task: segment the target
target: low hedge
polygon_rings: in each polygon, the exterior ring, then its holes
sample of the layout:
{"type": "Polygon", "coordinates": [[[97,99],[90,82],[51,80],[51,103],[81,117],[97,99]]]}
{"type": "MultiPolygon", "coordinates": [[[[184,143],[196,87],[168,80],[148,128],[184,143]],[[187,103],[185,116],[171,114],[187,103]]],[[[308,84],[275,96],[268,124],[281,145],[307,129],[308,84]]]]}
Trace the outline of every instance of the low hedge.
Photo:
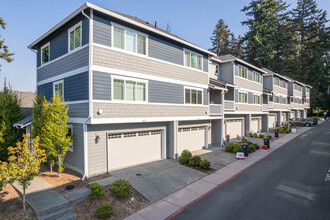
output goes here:
{"type": "Polygon", "coordinates": [[[201,169],[206,170],[210,170],[210,165],[211,165],[210,161],[209,161],[205,159],[203,160],[201,160],[199,165],[201,169]]]}
{"type": "Polygon", "coordinates": [[[90,186],[90,191],[91,189],[90,194],[92,199],[99,199],[103,197],[105,193],[104,187],[101,185],[97,183],[91,183],[90,186]]]}
{"type": "Polygon", "coordinates": [[[114,211],[114,210],[113,206],[108,203],[103,203],[101,204],[100,204],[96,210],[97,217],[102,218],[107,218],[111,216],[114,211]]]}
{"type": "Polygon", "coordinates": [[[185,165],[189,164],[189,160],[192,158],[192,154],[191,152],[187,150],[183,150],[183,152],[182,152],[180,157],[179,158],[179,163],[185,165]]]}
{"type": "Polygon", "coordinates": [[[192,157],[191,157],[189,161],[189,165],[194,166],[199,166],[200,164],[201,159],[200,156],[196,155],[192,157]]]}
{"type": "Polygon", "coordinates": [[[111,185],[111,189],[114,194],[118,197],[120,198],[124,198],[130,195],[132,186],[130,182],[122,179],[121,179],[114,181],[111,185]]]}

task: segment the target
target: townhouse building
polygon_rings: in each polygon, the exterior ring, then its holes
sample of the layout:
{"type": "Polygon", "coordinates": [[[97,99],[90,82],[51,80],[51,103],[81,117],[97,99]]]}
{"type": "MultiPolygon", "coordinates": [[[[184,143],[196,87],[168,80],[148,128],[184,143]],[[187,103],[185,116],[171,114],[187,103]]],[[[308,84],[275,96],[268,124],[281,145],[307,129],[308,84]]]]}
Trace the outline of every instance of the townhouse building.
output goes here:
{"type": "Polygon", "coordinates": [[[307,117],[307,108],[304,107],[309,105],[305,104],[304,100],[308,100],[309,102],[309,92],[307,92],[306,93],[307,87],[309,91],[310,86],[308,86],[300,82],[291,79],[291,81],[288,85],[288,93],[289,97],[288,102],[290,103],[290,107],[291,111],[290,114],[290,118],[303,118],[307,117]],[[305,90],[305,94],[303,96],[303,90],[305,90]],[[308,95],[308,97],[305,96],[308,95]]]}

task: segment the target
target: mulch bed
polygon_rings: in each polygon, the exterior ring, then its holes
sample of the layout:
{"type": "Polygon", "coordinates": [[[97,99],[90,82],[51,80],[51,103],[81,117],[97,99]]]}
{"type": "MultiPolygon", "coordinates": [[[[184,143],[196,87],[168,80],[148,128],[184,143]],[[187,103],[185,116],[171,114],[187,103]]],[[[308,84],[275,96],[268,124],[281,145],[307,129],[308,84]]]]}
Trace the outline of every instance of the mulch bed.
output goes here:
{"type": "Polygon", "coordinates": [[[132,189],[131,195],[126,198],[118,198],[111,192],[110,188],[108,188],[103,198],[99,199],[91,199],[91,196],[83,201],[73,205],[75,212],[77,215],[77,219],[97,219],[96,212],[97,207],[101,204],[106,202],[110,204],[114,207],[114,212],[109,219],[114,220],[123,219],[144,208],[148,206],[151,203],[135,190],[132,189]]]}
{"type": "Polygon", "coordinates": [[[112,176],[110,174],[106,174],[100,175],[99,176],[83,180],[82,179],[83,176],[79,173],[74,171],[67,168],[65,168],[63,172],[59,178],[57,171],[57,168],[53,168],[53,172],[50,172],[50,169],[48,165],[44,165],[43,167],[42,165],[38,177],[45,181],[54,186],[54,190],[59,193],[63,194],[69,192],[66,188],[66,186],[70,184],[75,186],[73,190],[71,191],[83,188],[88,187],[88,183],[102,179],[112,176]]]}
{"type": "Polygon", "coordinates": [[[186,165],[180,164],[178,161],[178,164],[191,168],[204,173],[208,174],[208,175],[213,173],[217,171],[218,170],[212,169],[214,168],[210,168],[210,170],[206,170],[202,169],[198,166],[193,166],[188,164],[186,165]]]}
{"type": "Polygon", "coordinates": [[[0,193],[0,219],[20,220],[23,219],[28,220],[32,220],[37,219],[31,207],[29,207],[28,203],[26,206],[26,210],[24,213],[23,208],[23,203],[22,199],[12,185],[8,184],[7,185],[0,193]]]}

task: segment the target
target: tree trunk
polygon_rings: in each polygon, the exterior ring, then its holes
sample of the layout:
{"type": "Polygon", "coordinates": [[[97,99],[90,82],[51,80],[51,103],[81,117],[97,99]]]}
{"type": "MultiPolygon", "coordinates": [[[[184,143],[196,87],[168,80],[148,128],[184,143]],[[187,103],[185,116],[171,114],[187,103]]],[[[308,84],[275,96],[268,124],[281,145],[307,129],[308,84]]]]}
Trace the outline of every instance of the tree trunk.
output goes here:
{"type": "Polygon", "coordinates": [[[23,187],[23,210],[25,211],[26,210],[25,201],[25,187],[23,187]]]}
{"type": "Polygon", "coordinates": [[[52,169],[53,167],[50,163],[50,171],[52,174],[52,169]]]}
{"type": "Polygon", "coordinates": [[[61,162],[61,158],[59,155],[58,160],[58,174],[60,179],[61,177],[61,171],[60,173],[62,164],[61,162]]]}

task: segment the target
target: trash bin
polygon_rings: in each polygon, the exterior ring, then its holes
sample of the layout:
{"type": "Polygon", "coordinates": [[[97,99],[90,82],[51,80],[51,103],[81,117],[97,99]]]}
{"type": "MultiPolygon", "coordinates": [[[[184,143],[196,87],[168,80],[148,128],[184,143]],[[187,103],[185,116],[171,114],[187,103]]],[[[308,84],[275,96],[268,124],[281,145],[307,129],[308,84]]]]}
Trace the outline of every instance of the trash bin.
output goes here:
{"type": "Polygon", "coordinates": [[[279,131],[280,130],[276,129],[274,131],[275,137],[278,137],[279,131]]]}
{"type": "Polygon", "coordinates": [[[266,138],[264,140],[264,145],[267,145],[268,149],[270,148],[270,139],[266,138]]]}
{"type": "Polygon", "coordinates": [[[313,123],[314,121],[314,125],[318,125],[318,120],[314,120],[313,123]]]}
{"type": "Polygon", "coordinates": [[[244,144],[241,144],[242,151],[244,154],[244,156],[248,156],[248,144],[246,143],[242,143],[244,144]]]}

